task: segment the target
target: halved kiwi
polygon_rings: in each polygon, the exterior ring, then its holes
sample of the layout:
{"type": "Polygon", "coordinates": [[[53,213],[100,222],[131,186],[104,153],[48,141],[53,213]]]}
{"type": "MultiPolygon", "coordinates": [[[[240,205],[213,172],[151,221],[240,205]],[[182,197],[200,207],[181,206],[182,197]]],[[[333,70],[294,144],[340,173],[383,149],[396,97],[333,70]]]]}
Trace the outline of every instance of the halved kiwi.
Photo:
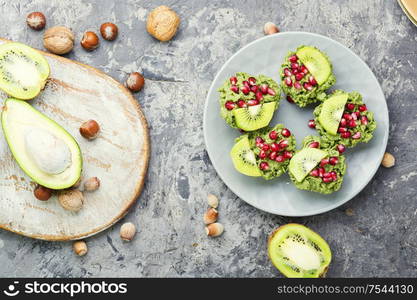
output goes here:
{"type": "Polygon", "coordinates": [[[289,169],[288,169],[298,182],[303,181],[306,176],[318,165],[320,161],[328,155],[327,152],[316,148],[303,148],[294,155],[291,160],[289,165],[289,169]]]}
{"type": "Polygon", "coordinates": [[[319,85],[323,84],[328,79],[332,72],[332,68],[331,64],[326,56],[321,51],[314,47],[310,46],[303,46],[297,50],[296,54],[301,61],[307,68],[314,77],[319,85]]]}
{"type": "Polygon", "coordinates": [[[328,99],[324,101],[320,115],[318,116],[318,120],[325,130],[332,135],[336,135],[338,130],[340,121],[342,117],[348,97],[348,93],[337,93],[328,99]]]}
{"type": "Polygon", "coordinates": [[[245,175],[255,177],[263,176],[262,175],[257,165],[256,157],[254,153],[251,149],[248,137],[246,135],[234,145],[230,153],[233,163],[237,171],[245,175]]]}
{"type": "Polygon", "coordinates": [[[248,131],[253,131],[264,127],[268,125],[272,118],[275,110],[276,104],[275,102],[269,102],[271,103],[266,103],[253,106],[249,106],[248,108],[242,108],[233,110],[233,112],[237,126],[241,129],[248,131]]]}
{"type": "Polygon", "coordinates": [[[26,100],[31,99],[37,96],[43,88],[50,73],[49,65],[45,58],[36,50],[26,45],[19,43],[11,42],[0,45],[0,88],[6,93],[15,98],[26,100]]]}
{"type": "Polygon", "coordinates": [[[268,254],[274,266],[284,275],[291,278],[313,278],[324,277],[331,261],[332,254],[329,246],[325,240],[319,235],[310,229],[300,224],[291,223],[286,225],[281,226],[270,235],[268,242],[268,254]]]}

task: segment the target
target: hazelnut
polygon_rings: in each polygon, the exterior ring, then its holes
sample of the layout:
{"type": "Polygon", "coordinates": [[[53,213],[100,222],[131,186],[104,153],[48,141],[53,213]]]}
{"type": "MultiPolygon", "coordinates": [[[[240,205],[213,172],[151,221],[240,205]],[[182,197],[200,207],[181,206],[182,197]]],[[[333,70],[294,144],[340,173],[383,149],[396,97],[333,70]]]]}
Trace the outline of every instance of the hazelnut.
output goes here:
{"type": "Polygon", "coordinates": [[[209,208],[204,215],[204,222],[206,225],[209,224],[216,222],[218,217],[218,212],[217,210],[213,208],[209,208]]]}
{"type": "Polygon", "coordinates": [[[386,168],[390,168],[394,166],[395,164],[395,157],[391,154],[387,152],[386,152],[383,157],[382,162],[381,164],[386,168]]]}
{"type": "Polygon", "coordinates": [[[137,92],[141,90],[143,88],[144,84],[144,78],[141,74],[137,72],[132,72],[128,77],[126,81],[126,87],[127,87],[133,92],[137,92]]]}
{"type": "Polygon", "coordinates": [[[75,241],[73,244],[73,249],[74,253],[78,255],[79,256],[84,256],[88,251],[87,244],[83,241],[75,241]]]}
{"type": "Polygon", "coordinates": [[[210,207],[215,208],[217,208],[219,203],[219,202],[218,198],[214,195],[213,194],[209,194],[207,197],[207,201],[210,207]]]}
{"type": "Polygon", "coordinates": [[[159,6],[150,12],[147,18],[147,22],[146,26],[148,33],[157,39],[164,42],[169,40],[175,35],[180,24],[180,19],[176,12],[170,8],[166,6],[159,6]]]}
{"type": "Polygon", "coordinates": [[[43,186],[39,185],[37,185],[34,191],[34,195],[38,200],[45,201],[49,200],[52,194],[52,190],[43,186]]]}
{"type": "Polygon", "coordinates": [[[84,184],[84,190],[88,192],[94,191],[98,189],[100,186],[100,180],[96,177],[92,177],[88,179],[87,179],[84,184]]]}
{"type": "Polygon", "coordinates": [[[267,22],[264,26],[264,31],[265,35],[269,35],[274,34],[279,32],[279,30],[277,26],[273,23],[271,22],[267,22]]]}
{"type": "Polygon", "coordinates": [[[71,30],[65,27],[61,26],[56,26],[46,30],[44,34],[43,41],[44,47],[51,52],[55,54],[65,54],[69,52],[73,49],[74,43],[74,35],[71,30]]]}
{"type": "Polygon", "coordinates": [[[88,120],[82,124],[79,130],[81,135],[85,138],[91,140],[96,138],[100,130],[100,127],[98,123],[94,120],[88,120]]]}
{"type": "Polygon", "coordinates": [[[105,40],[111,41],[115,40],[118,34],[118,28],[115,24],[108,22],[107,23],[103,23],[100,27],[100,32],[102,36],[105,40]]]}
{"type": "Polygon", "coordinates": [[[89,51],[91,51],[97,48],[99,44],[99,39],[95,32],[90,31],[86,31],[88,32],[85,32],[80,43],[83,48],[89,51]]]}
{"type": "Polygon", "coordinates": [[[136,233],[136,228],[134,224],[130,222],[126,223],[124,223],[121,227],[120,232],[120,236],[122,240],[126,241],[130,241],[132,240],[136,233]]]}
{"type": "Polygon", "coordinates": [[[33,12],[29,14],[26,19],[27,25],[31,28],[35,30],[41,30],[45,27],[46,23],[46,19],[43,13],[39,12],[33,12]]]}
{"type": "Polygon", "coordinates": [[[83,195],[81,191],[75,189],[73,190],[64,190],[59,193],[58,198],[59,202],[64,209],[74,212],[77,212],[82,208],[84,201],[83,195]]]}
{"type": "Polygon", "coordinates": [[[208,236],[215,237],[219,236],[223,233],[224,229],[224,226],[220,223],[213,223],[206,226],[206,232],[208,236]]]}

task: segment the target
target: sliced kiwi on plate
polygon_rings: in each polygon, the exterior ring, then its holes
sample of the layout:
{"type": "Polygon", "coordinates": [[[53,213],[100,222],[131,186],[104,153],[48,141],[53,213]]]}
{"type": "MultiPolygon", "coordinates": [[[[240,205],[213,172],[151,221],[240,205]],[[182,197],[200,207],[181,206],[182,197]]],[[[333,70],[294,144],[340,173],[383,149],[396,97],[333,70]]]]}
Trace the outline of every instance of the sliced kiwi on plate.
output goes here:
{"type": "Polygon", "coordinates": [[[332,255],[330,248],[326,241],[319,235],[310,229],[300,224],[291,223],[286,225],[281,226],[270,235],[268,242],[268,254],[274,266],[283,274],[287,277],[294,278],[313,278],[324,277],[331,261],[332,255]]]}
{"type": "Polygon", "coordinates": [[[275,102],[269,102],[271,103],[266,103],[253,106],[249,106],[248,108],[242,108],[233,110],[233,112],[238,129],[239,128],[246,131],[253,131],[264,127],[268,125],[272,118],[275,110],[276,104],[275,102]]]}
{"type": "Polygon", "coordinates": [[[37,96],[44,87],[45,84],[50,72],[49,65],[45,58],[36,50],[26,45],[19,43],[11,42],[0,45],[0,87],[4,92],[13,97],[24,100],[32,99],[37,96]]]}
{"type": "Polygon", "coordinates": [[[318,165],[320,161],[328,155],[327,152],[316,148],[303,148],[294,155],[290,161],[289,166],[289,171],[295,178],[299,182],[303,181],[306,176],[318,165]]]}
{"type": "Polygon", "coordinates": [[[232,149],[230,153],[233,163],[237,171],[245,175],[254,177],[258,177],[262,175],[257,165],[256,157],[254,153],[251,149],[248,137],[245,136],[235,144],[232,149]]]}
{"type": "Polygon", "coordinates": [[[318,116],[318,120],[322,126],[329,134],[336,135],[338,130],[339,124],[343,114],[348,97],[348,93],[337,93],[328,99],[324,101],[320,115],[318,116]]]}
{"type": "Polygon", "coordinates": [[[296,55],[307,68],[314,77],[319,85],[323,84],[328,79],[332,72],[332,68],[331,64],[326,55],[316,48],[311,46],[304,46],[296,50],[296,55]]]}

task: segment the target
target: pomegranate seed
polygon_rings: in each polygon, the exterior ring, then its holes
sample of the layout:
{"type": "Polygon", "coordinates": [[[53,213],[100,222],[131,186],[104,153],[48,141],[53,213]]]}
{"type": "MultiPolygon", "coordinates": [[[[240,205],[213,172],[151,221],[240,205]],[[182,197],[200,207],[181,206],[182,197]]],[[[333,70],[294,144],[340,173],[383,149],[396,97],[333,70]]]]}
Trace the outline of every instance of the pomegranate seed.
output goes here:
{"type": "Polygon", "coordinates": [[[319,167],[318,169],[319,175],[319,177],[323,177],[324,173],[325,173],[325,169],[323,167],[319,167]]]}
{"type": "Polygon", "coordinates": [[[293,74],[296,69],[298,73],[299,64],[297,62],[293,62],[292,64],[291,62],[291,69],[293,70],[293,74]]]}
{"type": "Polygon", "coordinates": [[[338,163],[339,159],[336,157],[330,157],[329,162],[330,164],[334,166],[335,165],[338,163]]]}
{"type": "Polygon", "coordinates": [[[257,91],[255,95],[256,100],[261,101],[263,99],[263,95],[261,91],[257,91]]]}
{"type": "Polygon", "coordinates": [[[361,122],[363,125],[367,125],[368,123],[368,118],[366,116],[362,116],[361,118],[361,122]]]}
{"type": "Polygon", "coordinates": [[[329,164],[329,159],[327,158],[325,158],[321,160],[320,165],[322,167],[323,167],[328,164],[329,164]]]}
{"type": "Polygon", "coordinates": [[[295,55],[291,55],[293,56],[290,56],[288,60],[292,63],[294,63],[298,61],[298,57],[295,55]]]}
{"type": "Polygon", "coordinates": [[[347,122],[346,119],[342,118],[340,122],[340,126],[342,127],[346,127],[347,126],[347,122]]]}
{"type": "Polygon", "coordinates": [[[268,87],[267,92],[269,95],[274,96],[276,95],[276,93],[273,89],[268,87]]]}
{"type": "Polygon", "coordinates": [[[255,138],[256,143],[263,143],[264,142],[263,138],[258,136],[258,137],[255,138]]]}
{"type": "Polygon", "coordinates": [[[280,141],[279,145],[280,149],[283,149],[288,147],[289,146],[289,142],[287,140],[283,140],[281,141],[280,141]]]}
{"type": "Polygon", "coordinates": [[[331,171],[330,173],[333,180],[334,181],[336,181],[338,178],[338,176],[336,172],[335,171],[331,171]]]}
{"type": "Polygon", "coordinates": [[[234,93],[238,93],[239,92],[239,88],[235,85],[232,85],[230,88],[230,90],[234,92],[234,93]]]}
{"type": "Polygon", "coordinates": [[[256,85],[252,86],[251,86],[250,90],[255,93],[258,91],[258,86],[256,85]]]}
{"type": "Polygon", "coordinates": [[[352,116],[350,114],[346,113],[344,115],[343,113],[343,118],[346,120],[351,120],[352,118],[352,116]]]}
{"type": "Polygon", "coordinates": [[[348,138],[352,135],[351,134],[348,130],[347,132],[342,133],[339,135],[343,138],[348,138]]]}
{"type": "Polygon", "coordinates": [[[302,79],[304,76],[304,74],[302,73],[297,73],[295,76],[296,80],[298,81],[302,80],[302,79]]]}
{"type": "Polygon", "coordinates": [[[242,82],[243,85],[249,88],[250,88],[249,82],[245,80],[245,81],[242,82]]]}
{"type": "Polygon", "coordinates": [[[355,106],[353,103],[347,103],[346,105],[346,109],[351,111],[354,110],[355,106]]]}
{"type": "Polygon", "coordinates": [[[299,73],[299,69],[298,68],[296,69],[292,69],[292,75],[295,75],[299,73]]]}
{"type": "Polygon", "coordinates": [[[310,173],[310,175],[314,177],[318,177],[319,176],[319,172],[318,169],[313,169],[310,173]]]}
{"type": "Polygon", "coordinates": [[[294,103],[294,100],[290,97],[292,96],[287,95],[286,98],[286,100],[290,103],[294,103]]]}
{"type": "Polygon", "coordinates": [[[280,146],[276,143],[272,143],[270,148],[272,149],[270,150],[275,152],[280,150],[280,146]]]}
{"type": "Polygon", "coordinates": [[[305,82],[303,85],[303,86],[306,90],[310,91],[314,88],[313,87],[310,83],[305,82]]]}
{"type": "Polygon", "coordinates": [[[260,103],[259,100],[253,99],[249,100],[247,102],[248,107],[249,106],[254,106],[259,104],[260,103]]]}
{"type": "Polygon", "coordinates": [[[261,150],[258,156],[259,156],[260,159],[265,159],[267,155],[266,151],[262,150],[261,150]]]}
{"type": "Polygon", "coordinates": [[[287,128],[283,128],[285,129],[282,129],[281,133],[284,137],[288,137],[292,135],[291,134],[290,130],[287,129],[287,128]]]}
{"type": "Polygon", "coordinates": [[[294,88],[298,90],[302,88],[301,84],[297,81],[294,83],[294,88]]]}
{"type": "Polygon", "coordinates": [[[348,129],[344,127],[339,127],[338,130],[339,133],[344,133],[348,131],[348,129]]]}
{"type": "Polygon", "coordinates": [[[305,75],[309,73],[307,72],[309,72],[307,68],[303,65],[302,67],[301,65],[301,72],[305,75]]]}
{"type": "Polygon", "coordinates": [[[353,128],[357,126],[356,121],[354,120],[350,120],[348,124],[348,127],[353,128]]]}
{"type": "Polygon", "coordinates": [[[332,182],[333,181],[332,177],[323,177],[322,180],[323,182],[328,183],[332,182]]]}
{"type": "Polygon", "coordinates": [[[292,81],[290,77],[286,77],[284,81],[287,86],[291,87],[292,85],[292,81]]]}
{"type": "Polygon", "coordinates": [[[264,171],[269,169],[269,164],[266,162],[261,162],[259,167],[260,167],[261,170],[265,170],[264,171]]]}
{"type": "Polygon", "coordinates": [[[356,132],[352,137],[352,139],[360,139],[361,137],[361,132],[356,132]]]}
{"type": "Polygon", "coordinates": [[[256,143],[256,145],[259,149],[263,149],[262,148],[264,145],[264,143],[260,142],[261,143],[256,143]]]}
{"type": "Polygon", "coordinates": [[[232,101],[227,101],[225,104],[225,108],[228,110],[232,110],[234,109],[236,104],[232,101]]]}
{"type": "Polygon", "coordinates": [[[316,127],[315,120],[311,119],[313,120],[309,120],[308,123],[308,127],[312,128],[313,129],[316,127]]]}
{"type": "Polygon", "coordinates": [[[270,139],[275,140],[277,139],[278,135],[278,133],[277,132],[273,130],[273,132],[272,130],[269,134],[270,139]]]}
{"type": "Polygon", "coordinates": [[[317,84],[317,82],[313,76],[310,76],[309,78],[309,82],[312,86],[316,86],[317,84]]]}
{"type": "Polygon", "coordinates": [[[241,89],[242,93],[246,95],[249,94],[250,90],[250,88],[246,86],[245,86],[241,87],[241,89]]]}
{"type": "Polygon", "coordinates": [[[275,160],[277,156],[277,152],[271,152],[269,156],[269,157],[271,160],[275,160]]]}
{"type": "Polygon", "coordinates": [[[284,154],[284,158],[288,159],[292,158],[293,154],[292,152],[288,151],[284,151],[283,156],[284,154]]]}
{"type": "Polygon", "coordinates": [[[358,117],[356,113],[352,113],[351,116],[352,116],[352,120],[356,120],[355,121],[359,118],[358,117]]]}
{"type": "Polygon", "coordinates": [[[264,144],[262,147],[262,150],[267,151],[271,148],[270,147],[268,144],[264,144]]]}
{"type": "Polygon", "coordinates": [[[260,87],[260,89],[262,93],[263,95],[264,93],[264,95],[268,93],[268,84],[262,84],[260,87]]]}
{"type": "Polygon", "coordinates": [[[233,76],[234,77],[230,77],[230,82],[232,85],[236,85],[237,83],[237,77],[233,76]]]}
{"type": "Polygon", "coordinates": [[[367,108],[365,104],[361,105],[358,107],[358,108],[360,112],[368,111],[367,110],[367,108]]]}
{"type": "Polygon", "coordinates": [[[310,149],[311,148],[319,148],[320,147],[320,143],[316,141],[315,141],[309,144],[310,149]]]}
{"type": "Polygon", "coordinates": [[[331,173],[330,172],[326,172],[323,174],[323,178],[327,178],[332,177],[331,173]]]}
{"type": "Polygon", "coordinates": [[[338,149],[339,153],[344,153],[346,149],[346,147],[342,144],[338,144],[337,147],[337,151],[338,149]]]}
{"type": "Polygon", "coordinates": [[[249,85],[253,86],[256,85],[256,79],[253,77],[249,77],[248,79],[249,85]]]}
{"type": "Polygon", "coordinates": [[[290,77],[292,75],[291,71],[287,68],[284,69],[284,74],[286,77],[290,77]]]}
{"type": "Polygon", "coordinates": [[[275,160],[276,162],[281,163],[285,161],[285,157],[282,155],[278,155],[275,160]]]}
{"type": "Polygon", "coordinates": [[[359,111],[357,111],[353,113],[357,116],[358,119],[361,115],[359,111]]]}
{"type": "Polygon", "coordinates": [[[241,99],[242,100],[238,100],[237,104],[240,108],[244,108],[248,106],[247,105],[245,101],[241,99]]]}

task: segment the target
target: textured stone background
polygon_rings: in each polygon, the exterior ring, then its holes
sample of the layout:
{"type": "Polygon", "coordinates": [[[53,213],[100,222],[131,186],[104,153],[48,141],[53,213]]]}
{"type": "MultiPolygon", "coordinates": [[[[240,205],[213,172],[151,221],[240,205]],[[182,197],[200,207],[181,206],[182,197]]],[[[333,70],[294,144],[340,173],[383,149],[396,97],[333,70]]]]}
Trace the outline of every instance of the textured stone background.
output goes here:
{"type": "Polygon", "coordinates": [[[266,258],[266,236],[278,225],[293,222],[305,223],[327,239],[335,255],[328,275],[332,277],[401,276],[417,276],[417,207],[416,203],[417,169],[416,157],[417,101],[416,97],[417,29],[403,14],[396,1],[364,0],[339,1],[335,0],[305,1],[125,1],[39,0],[35,1],[0,1],[0,36],[42,49],[42,32],[34,32],[25,25],[25,17],[30,12],[38,10],[46,14],[49,26],[64,25],[71,27],[77,35],[77,45],[69,57],[96,67],[123,82],[127,73],[138,70],[146,76],[146,88],[137,97],[149,122],[152,141],[152,155],[147,183],[139,201],[125,219],[136,223],[139,231],[133,243],[123,243],[119,237],[119,224],[87,241],[90,250],[87,256],[80,258],[72,254],[71,243],[55,243],[33,240],[4,231],[0,231],[0,276],[88,277],[92,276],[205,277],[273,277],[280,276],[266,258]],[[380,169],[373,180],[359,195],[344,206],[322,215],[303,218],[284,218],[259,211],[234,196],[220,180],[211,164],[204,147],[202,128],[202,109],[210,83],[217,71],[232,54],[249,42],[263,36],[262,29],[265,21],[273,21],[284,31],[310,31],[328,36],[346,45],[367,62],[378,78],[385,93],[390,111],[391,131],[388,149],[398,160],[394,169],[380,169]],[[159,4],[169,5],[179,13],[182,19],[180,31],[171,42],[163,44],[150,37],[145,30],[146,14],[159,4]],[[104,21],[111,21],[119,25],[120,35],[116,42],[102,42],[100,48],[91,53],[85,52],[78,43],[83,31],[90,29],[97,30],[104,21]],[[211,192],[221,197],[220,220],[227,229],[221,238],[207,239],[201,219],[207,206],[206,195],[211,192]]]}

